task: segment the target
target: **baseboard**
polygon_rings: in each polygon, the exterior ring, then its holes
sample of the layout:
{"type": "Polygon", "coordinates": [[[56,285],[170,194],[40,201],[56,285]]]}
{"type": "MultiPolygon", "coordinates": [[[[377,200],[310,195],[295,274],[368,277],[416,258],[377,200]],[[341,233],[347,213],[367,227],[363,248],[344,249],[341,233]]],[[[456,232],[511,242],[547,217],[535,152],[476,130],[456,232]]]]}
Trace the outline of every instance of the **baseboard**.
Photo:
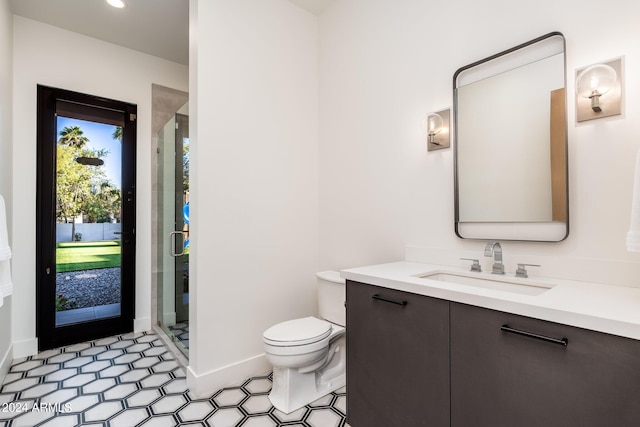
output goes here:
{"type": "Polygon", "coordinates": [[[38,339],[36,338],[21,341],[13,342],[13,358],[16,359],[36,355],[38,352],[38,339]]]}
{"type": "Polygon", "coordinates": [[[146,317],[144,318],[140,318],[134,319],[134,333],[150,331],[152,328],[151,323],[151,319],[150,317],[146,317]]]}
{"type": "Polygon", "coordinates": [[[0,384],[2,384],[8,372],[10,367],[13,360],[13,346],[14,345],[10,344],[6,352],[0,360],[0,384]]]}
{"type": "Polygon", "coordinates": [[[191,366],[187,367],[187,385],[191,392],[198,398],[203,398],[208,397],[222,388],[240,385],[245,380],[249,378],[267,373],[271,371],[271,366],[266,359],[265,354],[263,354],[211,371],[198,375],[193,371],[191,366]]]}

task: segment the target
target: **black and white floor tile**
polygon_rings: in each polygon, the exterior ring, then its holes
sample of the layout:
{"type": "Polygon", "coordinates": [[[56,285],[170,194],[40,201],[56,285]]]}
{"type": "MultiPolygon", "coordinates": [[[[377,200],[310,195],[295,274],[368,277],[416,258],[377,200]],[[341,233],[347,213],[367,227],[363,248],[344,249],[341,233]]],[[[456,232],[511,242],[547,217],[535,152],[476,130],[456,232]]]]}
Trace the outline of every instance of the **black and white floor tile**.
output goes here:
{"type": "Polygon", "coordinates": [[[346,396],[344,388],[322,398],[304,408],[287,415],[273,408],[267,396],[271,388],[271,376],[250,378],[239,386],[221,390],[206,399],[195,399],[187,388],[184,370],[154,333],[143,333],[118,336],[47,351],[31,357],[15,360],[0,389],[0,427],[64,427],[79,426],[102,427],[171,427],[176,426],[251,427],[345,427],[346,396]]]}
{"type": "Polygon", "coordinates": [[[169,329],[179,343],[183,345],[188,351],[189,347],[189,325],[188,321],[185,321],[174,324],[176,325],[169,326],[169,329]]]}

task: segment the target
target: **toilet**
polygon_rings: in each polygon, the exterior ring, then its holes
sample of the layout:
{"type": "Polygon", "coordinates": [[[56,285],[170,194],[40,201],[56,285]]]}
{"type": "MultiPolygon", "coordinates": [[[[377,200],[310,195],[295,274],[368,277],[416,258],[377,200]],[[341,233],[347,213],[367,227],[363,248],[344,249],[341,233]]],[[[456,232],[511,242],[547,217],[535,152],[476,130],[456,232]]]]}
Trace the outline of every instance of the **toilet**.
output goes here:
{"type": "Polygon", "coordinates": [[[318,280],[319,314],[321,318],[307,317],[286,321],[275,325],[265,331],[263,337],[266,358],[273,367],[273,384],[269,398],[274,407],[287,414],[292,412],[344,386],[346,381],[346,343],[345,282],[335,270],[316,273],[318,280]]]}

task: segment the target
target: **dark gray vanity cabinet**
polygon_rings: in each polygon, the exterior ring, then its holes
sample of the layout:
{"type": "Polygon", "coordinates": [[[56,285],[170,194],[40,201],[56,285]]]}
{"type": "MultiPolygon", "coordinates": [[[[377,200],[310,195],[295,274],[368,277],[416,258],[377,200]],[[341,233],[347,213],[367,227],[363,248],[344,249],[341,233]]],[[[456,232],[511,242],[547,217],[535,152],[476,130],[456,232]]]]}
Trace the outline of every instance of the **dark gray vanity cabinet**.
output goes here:
{"type": "Polygon", "coordinates": [[[640,341],[457,303],[451,303],[451,427],[603,427],[607,426],[624,427],[640,427],[640,341]],[[563,345],[561,338],[567,339],[567,346],[563,345]],[[520,335],[522,331],[536,336],[520,335]]]}
{"type": "Polygon", "coordinates": [[[442,427],[450,425],[449,416],[449,302],[432,298],[349,281],[347,287],[347,419],[351,427],[442,427]]]}

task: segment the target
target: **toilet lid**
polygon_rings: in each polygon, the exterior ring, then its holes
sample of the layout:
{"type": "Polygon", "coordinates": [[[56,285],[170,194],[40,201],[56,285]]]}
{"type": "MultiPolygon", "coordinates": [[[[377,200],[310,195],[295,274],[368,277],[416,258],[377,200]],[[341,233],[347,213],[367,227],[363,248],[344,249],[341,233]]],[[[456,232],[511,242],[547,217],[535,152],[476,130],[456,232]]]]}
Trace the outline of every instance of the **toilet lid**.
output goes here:
{"type": "Polygon", "coordinates": [[[329,336],[331,332],[331,323],[312,317],[307,317],[283,322],[273,326],[265,331],[263,335],[265,341],[272,345],[277,346],[303,345],[313,343],[321,340],[329,336]]]}

